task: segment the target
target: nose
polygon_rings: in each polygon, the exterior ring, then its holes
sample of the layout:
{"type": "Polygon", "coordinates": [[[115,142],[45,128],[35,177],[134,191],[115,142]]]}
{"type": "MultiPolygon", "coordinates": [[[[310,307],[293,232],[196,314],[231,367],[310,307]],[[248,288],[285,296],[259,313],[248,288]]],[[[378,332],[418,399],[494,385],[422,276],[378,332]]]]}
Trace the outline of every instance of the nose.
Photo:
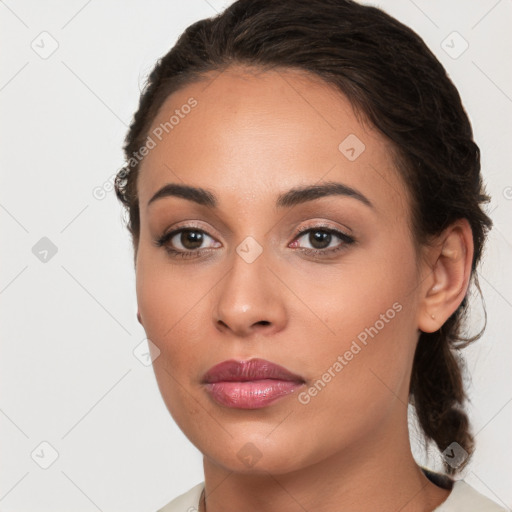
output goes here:
{"type": "Polygon", "coordinates": [[[239,337],[247,337],[254,333],[268,335],[278,332],[283,329],[286,323],[286,311],[281,283],[268,264],[264,251],[255,261],[247,262],[235,252],[233,256],[233,265],[216,289],[217,296],[213,314],[213,320],[217,329],[225,333],[230,333],[239,337]]]}

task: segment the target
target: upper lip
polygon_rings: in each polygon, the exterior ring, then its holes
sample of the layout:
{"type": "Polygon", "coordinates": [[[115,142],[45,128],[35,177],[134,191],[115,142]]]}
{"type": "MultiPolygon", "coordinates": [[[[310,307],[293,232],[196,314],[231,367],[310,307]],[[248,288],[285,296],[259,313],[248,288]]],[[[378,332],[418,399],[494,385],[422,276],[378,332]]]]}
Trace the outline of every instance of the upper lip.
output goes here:
{"type": "Polygon", "coordinates": [[[228,360],[222,362],[209,369],[203,376],[203,383],[214,383],[222,381],[227,381],[236,382],[269,379],[290,381],[294,381],[302,383],[305,382],[303,378],[289,371],[281,366],[264,359],[255,358],[246,361],[228,360]]]}

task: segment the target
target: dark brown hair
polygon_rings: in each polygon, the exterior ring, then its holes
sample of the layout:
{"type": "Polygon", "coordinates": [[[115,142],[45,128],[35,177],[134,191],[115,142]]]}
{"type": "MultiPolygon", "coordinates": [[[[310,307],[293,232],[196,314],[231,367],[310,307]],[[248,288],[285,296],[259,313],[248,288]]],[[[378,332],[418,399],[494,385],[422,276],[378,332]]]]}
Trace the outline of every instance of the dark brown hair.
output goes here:
{"type": "MultiPolygon", "coordinates": [[[[145,144],[149,130],[161,106],[171,93],[203,78],[206,72],[223,70],[232,65],[241,65],[260,70],[275,68],[300,70],[322,79],[348,97],[355,110],[391,141],[397,156],[397,169],[411,194],[411,221],[415,242],[421,246],[458,219],[465,218],[471,225],[474,243],[472,278],[479,292],[476,270],[487,232],[493,224],[480,205],[490,199],[485,195],[480,174],[480,152],[473,139],[471,126],[457,91],[440,63],[417,34],[379,9],[347,0],[238,0],[218,16],[198,21],[187,28],[170,51],[158,61],[150,75],[125,141],[124,150],[128,164],[117,174],[115,185],[116,194],[128,211],[127,223],[136,256],[140,231],[139,210],[137,192],[138,160],[133,158],[145,144]]],[[[468,306],[467,295],[459,307],[437,332],[421,333],[415,355],[410,386],[410,398],[427,442],[434,441],[441,452],[456,441],[471,455],[474,450],[474,440],[463,405],[467,398],[462,377],[463,363],[459,351],[480,336],[483,330],[471,338],[463,338],[463,324],[468,306]]],[[[454,474],[468,463],[469,457],[457,469],[443,460],[447,474],[454,474]]]]}

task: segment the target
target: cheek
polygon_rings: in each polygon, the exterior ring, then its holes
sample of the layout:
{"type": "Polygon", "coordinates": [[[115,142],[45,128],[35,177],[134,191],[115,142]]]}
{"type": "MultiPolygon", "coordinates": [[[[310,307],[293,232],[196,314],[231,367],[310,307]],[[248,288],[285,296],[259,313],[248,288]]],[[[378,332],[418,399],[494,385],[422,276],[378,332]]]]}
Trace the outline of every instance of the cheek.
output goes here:
{"type": "MultiPolygon", "coordinates": [[[[155,363],[155,371],[158,376],[166,377],[161,373],[165,369],[187,386],[195,384],[201,373],[198,363],[198,356],[204,352],[206,339],[205,334],[210,319],[207,313],[211,308],[209,291],[215,284],[215,279],[209,280],[209,275],[200,274],[191,267],[177,267],[167,264],[157,263],[142,253],[137,265],[136,280],[136,289],[138,305],[146,335],[160,350],[160,354],[155,363]]],[[[174,388],[178,385],[171,380],[170,387],[174,388]]]]}
{"type": "Polygon", "coordinates": [[[197,358],[201,351],[200,341],[204,334],[204,330],[199,327],[205,323],[198,302],[204,294],[195,286],[191,286],[189,280],[175,274],[169,276],[170,266],[154,265],[141,255],[137,266],[136,281],[137,299],[146,335],[159,349],[158,357],[153,361],[153,367],[160,392],[169,412],[180,428],[187,434],[198,417],[203,423],[207,418],[202,417],[204,411],[195,400],[190,400],[190,392],[194,393],[197,383],[194,378],[197,372],[197,358]]]}
{"type": "Polygon", "coordinates": [[[414,291],[416,279],[416,268],[411,249],[403,247],[407,244],[402,242],[400,251],[392,247],[382,248],[378,250],[363,250],[347,255],[340,265],[319,267],[313,272],[303,271],[299,280],[294,269],[286,270],[281,274],[283,281],[293,284],[294,295],[300,299],[300,305],[292,295],[288,306],[303,310],[302,321],[310,334],[303,342],[315,343],[315,354],[338,352],[358,336],[363,339],[369,336],[368,329],[374,334],[376,325],[379,339],[396,339],[404,330],[410,330],[410,325],[401,321],[413,307],[414,291]]]}
{"type": "Polygon", "coordinates": [[[304,353],[308,353],[307,362],[312,382],[317,383],[303,401],[317,402],[316,410],[333,406],[338,413],[343,415],[343,411],[358,411],[364,416],[373,408],[386,407],[396,394],[403,395],[415,348],[417,333],[414,325],[416,268],[412,246],[403,241],[397,248],[390,245],[379,253],[388,255],[383,257],[372,251],[368,251],[366,256],[361,252],[357,259],[345,259],[345,265],[325,275],[316,274],[316,286],[307,278],[297,289],[297,295],[307,298],[307,304],[311,311],[319,311],[318,320],[311,321],[306,329],[308,334],[302,338],[304,353]]]}
{"type": "Polygon", "coordinates": [[[159,366],[171,371],[170,363],[176,361],[176,358],[186,358],[186,353],[176,347],[176,340],[180,339],[179,333],[187,316],[188,305],[190,297],[180,279],[174,279],[168,275],[169,269],[152,263],[142,254],[137,264],[136,279],[136,290],[138,307],[146,335],[160,350],[160,356],[154,361],[155,372],[159,366]]]}
{"type": "Polygon", "coordinates": [[[166,264],[160,253],[150,249],[141,248],[137,262],[136,279],[136,290],[138,306],[146,333],[150,332],[156,340],[163,340],[172,337],[176,329],[185,318],[187,314],[201,298],[202,287],[197,283],[195,283],[193,274],[188,275],[185,269],[166,264]]]}

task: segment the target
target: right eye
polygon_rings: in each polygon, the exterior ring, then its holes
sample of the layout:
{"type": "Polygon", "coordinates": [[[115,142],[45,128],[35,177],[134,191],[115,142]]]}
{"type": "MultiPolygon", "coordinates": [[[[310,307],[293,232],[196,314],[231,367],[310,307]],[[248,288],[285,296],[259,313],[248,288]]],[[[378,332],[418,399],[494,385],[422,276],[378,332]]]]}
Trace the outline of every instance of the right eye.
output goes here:
{"type": "Polygon", "coordinates": [[[164,247],[171,257],[176,257],[187,258],[200,256],[203,251],[212,248],[221,246],[221,244],[214,239],[203,230],[193,227],[183,227],[162,235],[154,244],[158,247],[164,247]],[[214,245],[208,248],[201,248],[204,242],[209,239],[213,241],[214,245]]]}

